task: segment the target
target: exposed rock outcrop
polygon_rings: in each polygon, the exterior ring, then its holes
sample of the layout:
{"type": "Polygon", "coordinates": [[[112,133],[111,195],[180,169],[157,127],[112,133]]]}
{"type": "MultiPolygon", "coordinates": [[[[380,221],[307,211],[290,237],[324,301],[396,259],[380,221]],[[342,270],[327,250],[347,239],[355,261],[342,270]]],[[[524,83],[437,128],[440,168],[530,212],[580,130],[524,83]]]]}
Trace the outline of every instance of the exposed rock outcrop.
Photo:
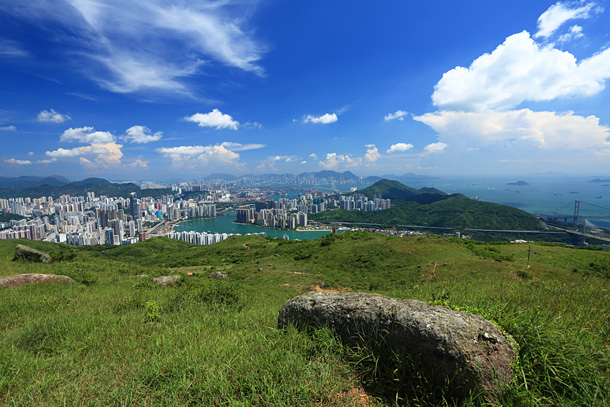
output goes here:
{"type": "Polygon", "coordinates": [[[378,338],[377,334],[382,333],[386,344],[394,351],[418,361],[419,365],[434,380],[441,385],[449,380],[454,397],[463,397],[471,391],[481,391],[488,394],[493,393],[514,378],[511,364],[517,360],[512,338],[508,338],[491,322],[481,317],[415,300],[399,300],[375,294],[310,292],[287,301],[279,310],[278,327],[282,328],[291,325],[301,328],[312,326],[326,326],[336,331],[345,344],[352,345],[366,343],[369,338],[378,338]]]}
{"type": "Polygon", "coordinates": [[[15,254],[13,260],[25,260],[33,262],[50,263],[52,262],[52,258],[49,254],[42,252],[36,250],[24,245],[18,244],[15,248],[15,254]]]}
{"type": "Polygon", "coordinates": [[[170,286],[176,284],[180,278],[181,277],[177,275],[174,275],[170,276],[163,276],[155,278],[151,280],[160,286],[170,286]]]}
{"type": "Polygon", "coordinates": [[[217,271],[216,272],[212,272],[212,273],[208,275],[208,278],[213,279],[228,279],[228,276],[224,273],[217,271]]]}
{"type": "Polygon", "coordinates": [[[74,283],[75,281],[69,277],[61,275],[55,275],[39,274],[33,273],[31,274],[23,274],[0,277],[0,288],[15,288],[24,285],[36,283],[41,282],[67,282],[74,283]]]}

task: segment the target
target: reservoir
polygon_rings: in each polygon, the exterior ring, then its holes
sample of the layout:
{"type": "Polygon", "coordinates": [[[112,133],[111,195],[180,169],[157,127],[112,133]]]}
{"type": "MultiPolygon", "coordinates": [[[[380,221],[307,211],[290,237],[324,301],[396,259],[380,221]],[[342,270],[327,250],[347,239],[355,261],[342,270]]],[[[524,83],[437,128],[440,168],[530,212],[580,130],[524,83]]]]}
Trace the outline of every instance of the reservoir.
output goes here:
{"type": "Polygon", "coordinates": [[[233,211],[226,216],[220,216],[216,218],[202,219],[186,221],[179,224],[173,229],[177,232],[188,231],[215,233],[240,234],[242,235],[265,232],[267,237],[278,238],[282,238],[285,234],[289,236],[290,240],[298,239],[303,240],[316,239],[331,233],[328,231],[306,231],[282,230],[258,227],[244,224],[237,224],[232,222],[236,220],[236,215],[233,211]]]}

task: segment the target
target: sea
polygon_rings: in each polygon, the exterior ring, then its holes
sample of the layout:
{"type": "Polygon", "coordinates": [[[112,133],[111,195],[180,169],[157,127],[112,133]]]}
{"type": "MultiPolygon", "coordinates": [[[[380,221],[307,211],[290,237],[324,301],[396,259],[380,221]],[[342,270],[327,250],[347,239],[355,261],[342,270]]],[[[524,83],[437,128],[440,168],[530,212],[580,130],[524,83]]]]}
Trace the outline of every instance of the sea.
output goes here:
{"type": "MultiPolygon", "coordinates": [[[[573,216],[576,201],[580,202],[580,218],[591,216],[608,216],[608,219],[596,219],[588,220],[589,225],[610,230],[610,179],[604,177],[552,175],[545,175],[522,176],[517,178],[481,177],[474,178],[470,177],[442,178],[411,180],[407,185],[414,188],[433,187],[449,194],[459,193],[475,199],[514,207],[535,215],[545,214],[550,215],[555,214],[573,216]]],[[[183,222],[175,227],[175,231],[195,231],[199,232],[244,234],[265,232],[268,237],[282,238],[286,235],[292,240],[316,239],[331,232],[325,231],[286,231],[233,223],[236,214],[230,213],[229,215],[210,219],[203,219],[183,222]]],[[[271,199],[277,199],[281,197],[292,198],[305,191],[291,190],[285,195],[272,196],[271,199]]],[[[335,186],[346,193],[353,185],[362,190],[362,185],[342,184],[335,186]]]]}

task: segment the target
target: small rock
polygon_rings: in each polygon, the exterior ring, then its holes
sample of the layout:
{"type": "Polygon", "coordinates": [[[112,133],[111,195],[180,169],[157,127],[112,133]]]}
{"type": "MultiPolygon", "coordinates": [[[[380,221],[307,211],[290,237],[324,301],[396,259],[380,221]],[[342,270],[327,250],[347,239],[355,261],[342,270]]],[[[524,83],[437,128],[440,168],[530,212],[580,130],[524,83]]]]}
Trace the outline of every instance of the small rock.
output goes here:
{"type": "Polygon", "coordinates": [[[158,277],[153,279],[153,283],[154,282],[160,286],[171,286],[175,284],[180,278],[181,277],[177,275],[174,275],[170,276],[164,276],[158,277]]]}
{"type": "Polygon", "coordinates": [[[274,254],[275,257],[279,257],[279,254],[274,254]]]}
{"type": "Polygon", "coordinates": [[[224,273],[217,271],[208,275],[208,278],[213,279],[224,279],[224,280],[228,279],[228,276],[224,273]]]}
{"type": "Polygon", "coordinates": [[[263,269],[262,268],[258,268],[258,271],[263,271],[263,269]]]}
{"type": "Polygon", "coordinates": [[[143,275],[138,275],[130,276],[129,279],[144,278],[149,278],[149,276],[145,274],[141,274],[143,275]]]}
{"type": "Polygon", "coordinates": [[[18,287],[22,285],[26,285],[41,282],[67,282],[74,283],[75,281],[69,277],[61,275],[57,275],[41,274],[33,273],[31,274],[23,274],[8,276],[0,277],[0,288],[14,288],[18,287]]]}
{"type": "Polygon", "coordinates": [[[14,260],[25,260],[34,262],[49,263],[53,262],[51,256],[46,253],[39,251],[24,245],[19,244],[15,247],[15,251],[14,260]]]}

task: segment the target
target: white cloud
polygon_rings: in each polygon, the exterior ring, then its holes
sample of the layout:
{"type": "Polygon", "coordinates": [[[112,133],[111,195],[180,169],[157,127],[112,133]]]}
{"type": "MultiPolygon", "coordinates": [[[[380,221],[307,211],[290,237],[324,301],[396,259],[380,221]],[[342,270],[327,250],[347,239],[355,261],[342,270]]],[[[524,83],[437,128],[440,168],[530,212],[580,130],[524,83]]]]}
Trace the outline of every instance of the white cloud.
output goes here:
{"type": "Polygon", "coordinates": [[[208,146],[183,146],[167,148],[159,148],[155,150],[167,157],[171,158],[174,165],[185,165],[192,168],[196,166],[204,165],[237,166],[241,165],[238,161],[240,157],[239,154],[221,144],[208,146]]]}
{"type": "Polygon", "coordinates": [[[70,158],[79,157],[81,164],[94,168],[115,168],[121,165],[121,159],[123,156],[121,149],[123,145],[117,144],[114,142],[102,143],[93,143],[89,146],[84,146],[68,149],[59,148],[56,150],[50,151],[46,151],[45,154],[50,157],[55,159],[60,158],[70,158]],[[93,156],[92,160],[87,159],[85,156],[93,156]]]}
{"type": "Polygon", "coordinates": [[[435,142],[437,143],[432,143],[428,145],[424,148],[425,151],[429,153],[437,153],[441,152],[445,150],[447,146],[448,145],[442,142],[435,142]]]}
{"type": "Polygon", "coordinates": [[[217,109],[213,109],[211,112],[203,114],[197,113],[191,116],[185,118],[186,121],[197,123],[201,127],[210,127],[218,129],[229,128],[229,129],[238,130],[239,122],[234,120],[230,115],[224,114],[217,109]]]}
{"type": "Polygon", "coordinates": [[[376,146],[374,145],[367,145],[367,151],[364,157],[367,161],[374,162],[381,158],[381,156],[376,146]]]}
{"type": "Polygon", "coordinates": [[[130,141],[134,143],[145,143],[157,141],[161,139],[163,134],[161,131],[151,134],[151,130],[144,126],[135,125],[126,130],[126,134],[121,138],[125,141],[130,141]]]}
{"type": "Polygon", "coordinates": [[[0,127],[0,131],[16,131],[16,126],[12,125],[8,126],[0,127]]]}
{"type": "Polygon", "coordinates": [[[413,148],[413,145],[410,143],[398,143],[391,145],[389,149],[385,152],[387,153],[404,152],[409,150],[413,148]]]}
{"type": "Polygon", "coordinates": [[[307,161],[304,160],[299,163],[301,164],[307,164],[307,161]]]}
{"type": "Polygon", "coordinates": [[[71,117],[67,114],[65,115],[55,111],[53,108],[49,110],[44,110],[39,113],[37,117],[37,122],[58,123],[62,123],[68,120],[71,120],[71,117]]]}
{"type": "Polygon", "coordinates": [[[562,97],[589,96],[596,94],[605,88],[605,80],[610,77],[610,48],[578,62],[572,54],[556,49],[551,46],[541,46],[534,42],[525,31],[509,37],[490,54],[484,54],[476,59],[469,68],[457,67],[445,73],[436,85],[432,98],[435,105],[443,109],[450,109],[472,111],[499,110],[507,110],[515,107],[524,101],[547,101],[562,97]]]}
{"type": "Polygon", "coordinates": [[[405,116],[409,115],[408,114],[408,112],[400,110],[399,110],[394,113],[390,113],[385,116],[383,120],[388,121],[396,119],[400,121],[403,121],[405,116]]]}
{"type": "Polygon", "coordinates": [[[542,112],[535,112],[529,109],[524,109],[506,112],[465,112],[445,111],[426,114],[413,118],[428,125],[438,133],[441,140],[457,145],[464,144],[469,145],[471,149],[518,141],[527,142],[529,146],[556,151],[569,149],[570,151],[588,149],[594,150],[609,146],[607,139],[610,135],[610,128],[599,124],[599,118],[592,116],[586,117],[575,115],[571,112],[560,114],[548,111],[542,112]]]}
{"type": "Polygon", "coordinates": [[[349,168],[359,166],[363,160],[360,158],[352,158],[348,155],[341,155],[334,153],[327,153],[324,161],[319,161],[319,165],[327,169],[337,169],[339,166],[349,168]]]}
{"type": "Polygon", "coordinates": [[[41,164],[47,164],[52,163],[57,161],[57,158],[51,158],[53,159],[44,160],[40,160],[36,161],[36,163],[41,164]]]}
{"type": "Polygon", "coordinates": [[[4,57],[27,57],[31,54],[22,48],[22,46],[17,42],[12,40],[4,39],[0,38],[0,55],[4,57]]]}
{"type": "Polygon", "coordinates": [[[255,143],[247,144],[243,144],[231,142],[224,142],[220,144],[226,148],[233,151],[243,151],[257,149],[263,148],[266,146],[263,144],[253,144],[255,143]]]}
{"type": "Polygon", "coordinates": [[[29,165],[33,163],[29,160],[19,160],[12,158],[11,159],[7,159],[3,161],[10,164],[23,165],[29,165]]]}
{"type": "Polygon", "coordinates": [[[308,156],[313,159],[317,159],[317,155],[314,153],[312,153],[308,156]]]}
{"type": "Polygon", "coordinates": [[[199,2],[155,0],[126,2],[119,0],[69,0],[65,3],[42,0],[30,0],[27,8],[18,3],[4,5],[4,9],[15,18],[30,21],[40,25],[50,22],[62,25],[61,29],[55,29],[53,33],[65,42],[72,58],[84,56],[99,64],[80,63],[81,68],[86,75],[106,88],[115,92],[133,92],[150,89],[174,93],[191,94],[190,86],[182,78],[197,74],[207,64],[219,65],[263,75],[264,71],[258,62],[267,49],[253,38],[249,20],[258,2],[244,2],[237,0],[226,0],[214,2],[199,2]]]}
{"type": "Polygon", "coordinates": [[[94,128],[85,126],[86,127],[74,128],[70,128],[64,131],[60,138],[60,142],[74,142],[72,141],[83,143],[109,143],[114,142],[114,136],[108,132],[94,131],[94,128]]]}
{"type": "Polygon", "coordinates": [[[535,38],[542,37],[546,38],[550,36],[566,22],[573,19],[585,19],[590,17],[590,12],[596,4],[593,2],[558,2],[551,6],[538,18],[538,31],[534,36],[535,38]]]}
{"type": "Polygon", "coordinates": [[[338,117],[335,113],[329,114],[327,113],[323,115],[316,117],[309,115],[305,116],[303,120],[304,123],[313,123],[328,124],[333,123],[338,121],[338,117]]]}
{"type": "Polygon", "coordinates": [[[567,42],[572,41],[572,40],[581,38],[585,35],[582,32],[582,27],[578,26],[579,25],[575,25],[571,27],[569,32],[562,35],[558,38],[558,42],[564,43],[567,42]]]}

